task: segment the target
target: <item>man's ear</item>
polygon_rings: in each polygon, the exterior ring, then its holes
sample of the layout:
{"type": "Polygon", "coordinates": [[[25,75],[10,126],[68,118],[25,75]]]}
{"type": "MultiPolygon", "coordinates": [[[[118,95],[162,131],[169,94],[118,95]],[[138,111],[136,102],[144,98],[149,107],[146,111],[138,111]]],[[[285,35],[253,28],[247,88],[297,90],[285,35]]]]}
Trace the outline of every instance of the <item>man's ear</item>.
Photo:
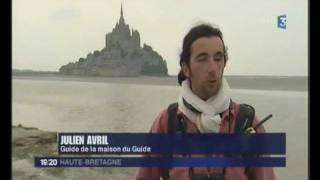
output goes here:
{"type": "Polygon", "coordinates": [[[189,66],[185,63],[182,63],[182,70],[185,76],[188,78],[190,77],[190,70],[189,66]]]}

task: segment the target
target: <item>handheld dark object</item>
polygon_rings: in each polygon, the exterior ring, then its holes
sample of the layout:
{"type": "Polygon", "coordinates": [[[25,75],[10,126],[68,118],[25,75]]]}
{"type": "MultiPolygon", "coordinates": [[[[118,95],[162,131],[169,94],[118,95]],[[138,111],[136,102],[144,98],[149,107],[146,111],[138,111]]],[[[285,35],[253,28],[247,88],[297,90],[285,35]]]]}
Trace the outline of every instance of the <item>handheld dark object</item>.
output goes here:
{"type": "Polygon", "coordinates": [[[256,126],[247,128],[245,132],[246,133],[256,133],[256,129],[259,127],[272,117],[272,114],[269,115],[259,122],[256,126]]]}

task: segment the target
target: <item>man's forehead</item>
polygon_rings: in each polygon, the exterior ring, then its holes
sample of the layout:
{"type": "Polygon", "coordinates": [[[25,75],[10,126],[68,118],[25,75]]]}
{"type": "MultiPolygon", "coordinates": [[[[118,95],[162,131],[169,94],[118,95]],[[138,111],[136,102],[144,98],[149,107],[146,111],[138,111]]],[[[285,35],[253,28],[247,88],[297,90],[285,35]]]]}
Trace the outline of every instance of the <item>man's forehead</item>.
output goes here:
{"type": "Polygon", "coordinates": [[[210,37],[203,37],[199,38],[192,43],[191,50],[192,54],[193,52],[206,51],[216,51],[214,52],[222,51],[223,53],[223,43],[220,37],[216,36],[212,36],[210,37]]]}

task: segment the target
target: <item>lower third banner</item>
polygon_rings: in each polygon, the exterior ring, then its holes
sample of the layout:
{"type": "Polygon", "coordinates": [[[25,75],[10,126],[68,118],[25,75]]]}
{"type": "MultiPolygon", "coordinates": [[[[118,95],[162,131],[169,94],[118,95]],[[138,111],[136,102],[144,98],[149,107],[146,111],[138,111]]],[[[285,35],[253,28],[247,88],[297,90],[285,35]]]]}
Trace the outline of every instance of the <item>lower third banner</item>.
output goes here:
{"type": "Polygon", "coordinates": [[[162,158],[140,157],[76,157],[35,157],[35,167],[45,168],[50,167],[286,167],[286,161],[285,157],[262,157],[248,158],[212,157],[198,158],[191,157],[187,158],[162,158]]]}

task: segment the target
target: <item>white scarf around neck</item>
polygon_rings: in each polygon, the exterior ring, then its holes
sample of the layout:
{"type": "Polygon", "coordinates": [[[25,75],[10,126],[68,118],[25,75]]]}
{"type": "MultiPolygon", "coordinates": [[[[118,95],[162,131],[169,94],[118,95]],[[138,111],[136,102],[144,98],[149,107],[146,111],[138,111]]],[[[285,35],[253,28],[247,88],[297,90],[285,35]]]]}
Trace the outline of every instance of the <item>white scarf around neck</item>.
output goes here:
{"type": "Polygon", "coordinates": [[[205,101],[193,93],[190,87],[190,83],[188,79],[184,80],[182,83],[182,87],[181,92],[178,99],[179,110],[183,112],[188,118],[196,124],[201,133],[219,132],[219,127],[221,122],[221,118],[219,114],[223,112],[229,108],[230,103],[231,99],[229,93],[229,86],[225,78],[223,76],[222,84],[217,94],[211,97],[205,101]],[[183,99],[189,103],[193,108],[202,113],[196,113],[192,111],[183,104],[183,99]]]}

